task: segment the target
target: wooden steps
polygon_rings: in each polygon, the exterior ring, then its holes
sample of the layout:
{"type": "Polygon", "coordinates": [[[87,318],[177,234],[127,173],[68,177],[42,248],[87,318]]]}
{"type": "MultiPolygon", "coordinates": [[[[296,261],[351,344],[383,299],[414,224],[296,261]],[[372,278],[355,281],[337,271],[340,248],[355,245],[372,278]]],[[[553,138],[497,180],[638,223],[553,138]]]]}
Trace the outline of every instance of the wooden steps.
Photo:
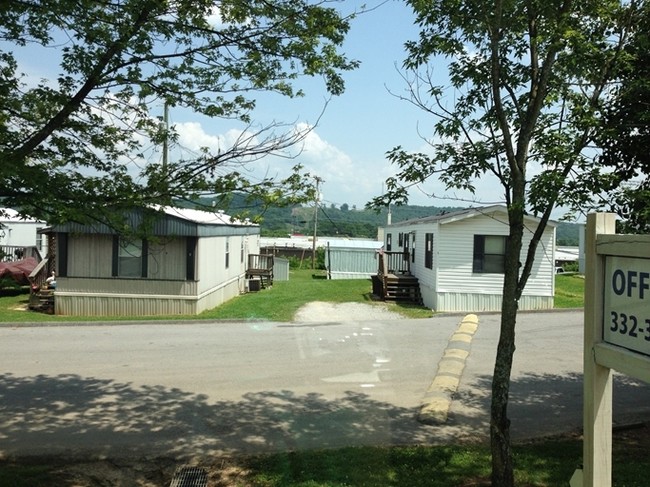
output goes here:
{"type": "Polygon", "coordinates": [[[30,295],[29,302],[29,307],[31,310],[44,312],[47,313],[54,313],[54,289],[50,288],[42,287],[36,291],[32,291],[30,295]]]}
{"type": "Polygon", "coordinates": [[[415,276],[409,275],[401,275],[389,274],[384,277],[383,295],[382,298],[387,301],[404,302],[418,304],[422,305],[422,298],[418,280],[415,276]]]}

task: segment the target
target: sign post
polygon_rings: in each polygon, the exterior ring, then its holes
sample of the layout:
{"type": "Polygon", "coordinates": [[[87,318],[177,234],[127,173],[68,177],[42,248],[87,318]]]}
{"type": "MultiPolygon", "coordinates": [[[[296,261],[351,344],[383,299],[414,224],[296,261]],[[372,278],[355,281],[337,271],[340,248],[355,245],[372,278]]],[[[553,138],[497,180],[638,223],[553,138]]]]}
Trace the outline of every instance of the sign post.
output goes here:
{"type": "Polygon", "coordinates": [[[583,487],[610,487],[612,479],[612,369],[641,380],[650,382],[650,235],[615,235],[615,214],[590,214],[587,219],[584,320],[584,394],[583,487]]]}

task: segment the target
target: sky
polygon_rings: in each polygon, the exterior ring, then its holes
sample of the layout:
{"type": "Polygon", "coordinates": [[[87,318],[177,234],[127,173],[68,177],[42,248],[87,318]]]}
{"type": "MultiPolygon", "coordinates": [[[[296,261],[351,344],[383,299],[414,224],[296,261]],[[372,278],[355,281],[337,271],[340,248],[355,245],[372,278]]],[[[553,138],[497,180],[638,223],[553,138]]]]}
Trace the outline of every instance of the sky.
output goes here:
{"type": "MultiPolygon", "coordinates": [[[[347,13],[364,5],[370,10],[351,21],[351,28],[342,50],[348,57],[360,61],[359,69],[344,73],[346,88],[344,94],[330,99],[323,114],[328,95],[321,79],[306,79],[297,84],[307,92],[304,98],[290,99],[277,95],[259,96],[253,118],[262,124],[277,121],[302,127],[316,125],[303,142],[295,159],[269,157],[255,163],[250,169],[255,175],[281,177],[288,174],[292,166],[300,162],[309,173],[323,180],[320,186],[322,204],[363,208],[372,198],[382,194],[385,180],[398,170],[386,159],[386,152],[399,145],[411,152],[425,152],[428,147],[423,137],[431,134],[433,123],[431,116],[394,95],[406,93],[406,83],[400,70],[405,57],[404,42],[417,38],[418,31],[411,8],[401,0],[345,1],[332,4],[347,13]]],[[[169,112],[169,121],[178,133],[180,146],[190,151],[216,145],[241,129],[231,121],[212,120],[188,111],[174,109],[169,112]]],[[[421,188],[411,190],[409,204],[428,206],[469,206],[468,202],[457,199],[472,199],[470,194],[446,193],[439,182],[431,179],[421,188]],[[433,199],[426,194],[434,193],[443,197],[433,199]]],[[[20,60],[22,70],[37,79],[52,76],[59,69],[54,65],[48,66],[48,59],[25,56],[20,60]]],[[[498,202],[500,194],[494,182],[480,181],[476,197],[480,202],[491,203],[498,202]]],[[[436,71],[445,76],[444,66],[437,66],[436,71]]],[[[150,157],[161,157],[158,152],[152,151],[150,157]]],[[[160,106],[160,117],[164,109],[160,106]]]]}
{"type": "MultiPolygon", "coordinates": [[[[397,171],[386,158],[386,152],[398,145],[413,151],[424,150],[426,145],[418,133],[428,122],[424,113],[391,93],[404,92],[406,85],[399,71],[405,57],[404,42],[417,37],[418,30],[413,21],[413,13],[405,3],[397,0],[363,2],[370,10],[352,19],[350,31],[342,50],[348,57],[361,61],[358,69],[344,73],[346,88],[344,94],[328,99],[321,79],[307,80],[304,84],[306,96],[300,100],[275,97],[257,98],[258,119],[283,121],[303,126],[317,124],[302,144],[299,156],[294,160],[268,158],[257,163],[260,174],[283,175],[297,162],[301,163],[309,173],[322,179],[320,186],[322,203],[326,206],[347,204],[351,207],[363,208],[372,198],[382,193],[385,180],[397,171]],[[326,101],[328,105],[318,121],[326,101]]],[[[186,147],[195,149],[194,143],[207,140],[206,136],[212,135],[209,121],[201,121],[200,126],[188,118],[193,114],[170,114],[170,121],[181,134],[180,143],[186,147]]],[[[435,201],[414,190],[410,203],[428,206],[456,206],[455,202],[435,201]]],[[[340,8],[347,12],[360,7],[362,2],[346,1],[341,3],[340,8]]]]}
{"type": "MultiPolygon", "coordinates": [[[[429,148],[423,137],[430,135],[434,123],[430,116],[406,101],[398,99],[397,94],[405,95],[407,86],[401,69],[405,56],[404,42],[417,38],[419,32],[413,13],[406,3],[395,0],[364,2],[346,0],[339,5],[346,12],[366,6],[368,10],[354,19],[342,51],[350,58],[361,62],[359,69],[344,73],[346,88],[344,94],[329,99],[321,79],[303,80],[297,85],[304,87],[307,96],[297,99],[275,96],[257,98],[256,118],[265,122],[275,121],[293,123],[302,127],[318,123],[300,146],[300,154],[293,160],[269,157],[255,164],[257,174],[284,176],[296,162],[302,164],[309,173],[320,178],[321,203],[326,206],[346,204],[350,207],[363,208],[372,198],[382,194],[386,180],[398,171],[386,158],[386,152],[397,146],[413,152],[426,152],[429,148]]],[[[409,204],[427,206],[470,206],[472,198],[489,204],[499,201],[499,193],[494,182],[480,185],[475,197],[467,193],[445,192],[443,185],[431,179],[422,188],[410,190],[409,204]],[[443,197],[432,199],[431,192],[443,197]]],[[[195,114],[171,111],[170,122],[180,134],[179,144],[193,150],[208,144],[228,128],[203,119],[198,121],[195,114]]],[[[436,70],[445,76],[444,65],[436,70]]]]}

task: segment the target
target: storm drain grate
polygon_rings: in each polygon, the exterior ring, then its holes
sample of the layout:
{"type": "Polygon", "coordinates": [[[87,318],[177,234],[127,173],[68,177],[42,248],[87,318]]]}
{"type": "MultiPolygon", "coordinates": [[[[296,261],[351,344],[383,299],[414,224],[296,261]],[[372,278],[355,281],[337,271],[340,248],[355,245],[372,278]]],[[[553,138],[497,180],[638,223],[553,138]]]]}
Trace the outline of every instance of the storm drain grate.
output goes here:
{"type": "Polygon", "coordinates": [[[176,470],[172,479],[170,487],[207,487],[208,475],[205,469],[198,467],[178,467],[176,470]]]}

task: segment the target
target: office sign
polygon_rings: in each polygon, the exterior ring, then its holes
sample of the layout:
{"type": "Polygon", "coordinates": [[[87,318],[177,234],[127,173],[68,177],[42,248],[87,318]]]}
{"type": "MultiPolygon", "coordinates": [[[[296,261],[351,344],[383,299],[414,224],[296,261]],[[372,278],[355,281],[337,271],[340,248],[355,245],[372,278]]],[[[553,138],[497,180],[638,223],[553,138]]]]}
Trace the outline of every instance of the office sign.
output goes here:
{"type": "Polygon", "coordinates": [[[622,347],[635,352],[650,356],[650,259],[644,258],[613,256],[605,256],[605,274],[603,303],[604,307],[602,334],[603,341],[612,345],[622,347]]]}

